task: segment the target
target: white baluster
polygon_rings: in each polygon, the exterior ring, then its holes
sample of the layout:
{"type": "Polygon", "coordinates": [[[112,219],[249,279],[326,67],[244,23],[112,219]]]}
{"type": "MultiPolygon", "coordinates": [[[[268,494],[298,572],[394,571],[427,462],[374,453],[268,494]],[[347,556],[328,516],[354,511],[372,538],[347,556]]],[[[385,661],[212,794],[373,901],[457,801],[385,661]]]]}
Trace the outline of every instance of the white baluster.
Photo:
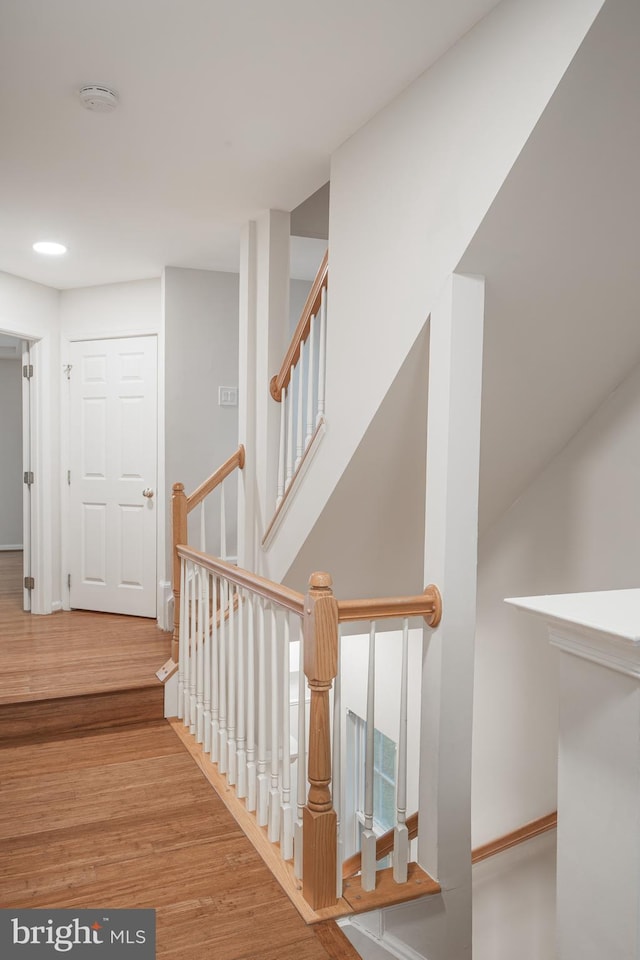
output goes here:
{"type": "Polygon", "coordinates": [[[303,813],[306,802],[306,793],[307,783],[306,772],[306,680],[303,667],[304,663],[303,635],[302,622],[299,620],[299,659],[298,682],[297,765],[296,820],[294,827],[294,873],[297,879],[302,879],[303,821],[303,813]]]}
{"type": "Polygon", "coordinates": [[[238,588],[237,595],[238,600],[237,661],[237,734],[236,748],[237,752],[236,777],[236,794],[240,799],[247,796],[247,758],[246,745],[245,686],[246,682],[245,671],[245,650],[246,642],[244,596],[242,590],[238,588]]]}
{"type": "Polygon", "coordinates": [[[254,598],[253,594],[249,594],[247,615],[248,623],[247,648],[247,793],[246,806],[248,811],[252,812],[256,810],[256,773],[255,702],[256,687],[255,682],[255,636],[254,631],[255,615],[254,598]]]}
{"type": "Polygon", "coordinates": [[[337,898],[342,897],[343,888],[342,877],[342,866],[344,858],[341,817],[342,813],[342,796],[341,759],[342,753],[341,748],[342,726],[340,654],[341,650],[341,632],[339,628],[338,639],[338,654],[337,658],[338,668],[333,687],[333,739],[332,762],[332,780],[333,804],[337,819],[337,871],[336,880],[337,898]]]}
{"type": "Polygon", "coordinates": [[[276,508],[278,507],[283,498],[285,486],[285,469],[286,447],[285,425],[286,419],[286,403],[287,393],[286,388],[283,388],[281,397],[280,410],[280,424],[279,447],[278,471],[276,508]]]}
{"type": "Polygon", "coordinates": [[[219,742],[218,769],[220,773],[227,773],[227,650],[226,635],[226,617],[228,602],[228,584],[226,580],[221,579],[220,607],[218,616],[219,620],[219,742]]]}
{"type": "Polygon", "coordinates": [[[203,593],[203,580],[205,576],[205,571],[199,567],[197,586],[196,635],[196,668],[197,672],[196,693],[196,741],[202,744],[204,737],[204,628],[203,593]]]}
{"type": "Polygon", "coordinates": [[[211,652],[211,676],[212,692],[211,715],[211,742],[210,746],[212,762],[217,763],[219,758],[219,699],[220,681],[219,658],[219,629],[218,625],[219,607],[220,585],[217,577],[212,578],[212,605],[211,628],[212,635],[211,652]]]}
{"type": "Polygon", "coordinates": [[[282,795],[280,817],[280,851],[283,859],[288,860],[293,856],[293,810],[291,802],[290,699],[290,630],[289,613],[285,611],[284,630],[284,638],[281,657],[282,675],[282,795]]]}
{"type": "Polygon", "coordinates": [[[266,770],[267,760],[267,693],[265,619],[264,601],[260,598],[258,608],[258,754],[257,777],[257,821],[259,826],[265,826],[268,821],[268,798],[269,784],[266,770]]]}
{"type": "Polygon", "coordinates": [[[207,571],[203,571],[203,621],[204,643],[204,709],[203,713],[204,741],[204,751],[209,753],[211,749],[211,707],[212,685],[211,658],[211,629],[210,606],[210,575],[207,571]]]}
{"type": "Polygon", "coordinates": [[[304,431],[303,424],[304,376],[304,343],[301,343],[298,367],[297,402],[296,425],[296,452],[295,468],[296,472],[302,460],[304,431]]]}
{"type": "Polygon", "coordinates": [[[372,622],[370,628],[367,697],[365,768],[364,829],[362,835],[361,858],[361,886],[364,891],[370,891],[375,889],[376,872],[376,838],[373,828],[373,797],[374,735],[375,694],[375,622],[372,622]]]}
{"type": "Polygon", "coordinates": [[[197,706],[197,694],[196,690],[197,678],[197,598],[196,586],[199,575],[199,568],[193,564],[191,583],[190,638],[190,676],[189,689],[190,693],[189,724],[191,734],[195,736],[196,730],[197,706]]]}
{"type": "Polygon", "coordinates": [[[225,490],[225,483],[224,480],[220,486],[220,555],[222,559],[227,560],[227,555],[226,521],[225,490]]]}
{"type": "Polygon", "coordinates": [[[315,378],[314,359],[314,339],[316,324],[316,316],[312,314],[310,322],[310,328],[308,340],[308,344],[307,389],[306,412],[306,419],[305,450],[309,445],[312,438],[314,427],[314,412],[313,405],[315,378]]]}
{"type": "Polygon", "coordinates": [[[325,390],[326,356],[326,287],[323,287],[321,295],[320,322],[319,346],[318,387],[318,400],[316,426],[325,414],[325,390]]]}
{"type": "Polygon", "coordinates": [[[205,506],[206,498],[201,502],[200,513],[200,550],[202,553],[206,553],[206,517],[205,506]]]}
{"type": "Polygon", "coordinates": [[[186,605],[186,578],[185,573],[186,561],[181,557],[180,570],[180,605],[179,628],[179,661],[178,684],[178,718],[183,720],[184,716],[185,667],[187,654],[186,634],[187,628],[185,613],[186,605]]]}
{"type": "Polygon", "coordinates": [[[235,591],[234,586],[231,582],[229,586],[228,642],[228,688],[227,751],[227,777],[229,785],[236,785],[236,742],[235,737],[236,715],[236,637],[235,624],[236,620],[235,609],[235,591]]]}
{"type": "Polygon", "coordinates": [[[286,477],[285,484],[285,490],[287,489],[292,479],[294,467],[293,428],[294,397],[293,388],[293,383],[294,367],[291,365],[290,376],[290,383],[291,389],[288,396],[287,425],[286,477]]]}
{"type": "Polygon", "coordinates": [[[191,707],[191,699],[190,692],[191,680],[190,676],[191,670],[191,609],[192,601],[191,592],[193,580],[193,565],[192,561],[186,561],[185,566],[184,603],[184,675],[184,696],[183,719],[185,726],[190,727],[191,707]]]}
{"type": "Polygon", "coordinates": [[[406,824],[407,786],[407,699],[408,677],[408,619],[404,617],[403,624],[400,703],[400,717],[398,747],[397,780],[397,806],[396,825],[394,831],[394,845],[392,861],[393,865],[393,878],[396,883],[406,883],[408,874],[409,842],[408,830],[406,824]]]}
{"type": "Polygon", "coordinates": [[[271,679],[271,728],[270,735],[271,757],[271,772],[269,798],[268,836],[271,842],[278,842],[280,834],[280,804],[281,800],[279,785],[279,735],[280,731],[279,716],[279,650],[276,609],[272,604],[271,609],[271,641],[270,645],[271,679]]]}

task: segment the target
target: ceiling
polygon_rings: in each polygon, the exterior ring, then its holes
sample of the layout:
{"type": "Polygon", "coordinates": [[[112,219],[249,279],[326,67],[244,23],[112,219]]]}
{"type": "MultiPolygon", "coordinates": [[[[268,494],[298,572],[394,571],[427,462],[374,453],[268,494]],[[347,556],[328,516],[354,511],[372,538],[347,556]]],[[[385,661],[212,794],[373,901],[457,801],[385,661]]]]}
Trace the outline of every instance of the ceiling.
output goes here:
{"type": "Polygon", "coordinates": [[[328,180],[330,154],[372,115],[410,83],[492,8],[497,0],[322,0],[179,0],[1,0],[0,15],[0,269],[61,289],[157,276],[165,265],[237,271],[240,226],[267,208],[292,210],[328,180]],[[85,83],[101,83],[118,90],[121,105],[110,115],[83,110],[76,92],[85,83]],[[63,258],[46,260],[30,250],[35,239],[60,239],[70,250],[63,258]]]}

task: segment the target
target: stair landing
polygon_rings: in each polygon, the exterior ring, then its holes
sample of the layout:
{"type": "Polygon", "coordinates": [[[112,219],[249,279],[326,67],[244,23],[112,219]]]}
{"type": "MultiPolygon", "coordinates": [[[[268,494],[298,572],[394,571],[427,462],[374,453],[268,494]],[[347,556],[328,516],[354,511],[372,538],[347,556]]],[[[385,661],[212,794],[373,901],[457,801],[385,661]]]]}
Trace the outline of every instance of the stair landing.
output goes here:
{"type": "Polygon", "coordinates": [[[77,908],[86,907],[148,907],[157,909],[157,960],[359,960],[359,955],[334,923],[305,924],[223,804],[201,774],[163,716],[164,690],[154,673],[170,654],[170,635],[159,631],[154,621],[77,611],[38,617],[22,613],[21,554],[0,553],[0,851],[0,903],[5,907],[77,908]]]}

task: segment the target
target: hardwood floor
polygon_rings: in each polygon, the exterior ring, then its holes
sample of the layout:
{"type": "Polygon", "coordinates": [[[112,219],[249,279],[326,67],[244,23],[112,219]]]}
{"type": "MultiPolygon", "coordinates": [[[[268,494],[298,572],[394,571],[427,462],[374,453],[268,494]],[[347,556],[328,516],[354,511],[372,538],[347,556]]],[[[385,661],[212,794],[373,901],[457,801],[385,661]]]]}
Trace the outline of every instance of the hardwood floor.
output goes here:
{"type": "Polygon", "coordinates": [[[153,674],[169,654],[170,638],[149,621],[76,611],[37,618],[21,611],[21,554],[0,553],[0,907],[151,907],[157,910],[157,957],[166,960],[356,960],[359,956],[334,922],[307,926],[167,723],[162,718],[162,688],[153,674]]]}
{"type": "Polygon", "coordinates": [[[170,654],[170,635],[159,630],[154,620],[80,611],[60,612],[47,616],[33,616],[22,611],[22,552],[0,552],[0,704],[154,686],[159,685],[154,673],[170,654]]]}

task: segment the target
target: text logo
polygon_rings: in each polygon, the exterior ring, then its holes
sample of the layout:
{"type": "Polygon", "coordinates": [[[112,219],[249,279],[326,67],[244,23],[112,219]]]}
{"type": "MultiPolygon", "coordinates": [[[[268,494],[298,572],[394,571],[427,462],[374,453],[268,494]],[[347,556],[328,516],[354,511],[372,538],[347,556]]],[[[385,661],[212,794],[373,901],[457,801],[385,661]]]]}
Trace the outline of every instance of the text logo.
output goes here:
{"type": "Polygon", "coordinates": [[[4,960],[44,960],[48,957],[70,956],[74,960],[155,960],[155,909],[78,910],[5,909],[0,911],[0,957],[4,960]]]}

